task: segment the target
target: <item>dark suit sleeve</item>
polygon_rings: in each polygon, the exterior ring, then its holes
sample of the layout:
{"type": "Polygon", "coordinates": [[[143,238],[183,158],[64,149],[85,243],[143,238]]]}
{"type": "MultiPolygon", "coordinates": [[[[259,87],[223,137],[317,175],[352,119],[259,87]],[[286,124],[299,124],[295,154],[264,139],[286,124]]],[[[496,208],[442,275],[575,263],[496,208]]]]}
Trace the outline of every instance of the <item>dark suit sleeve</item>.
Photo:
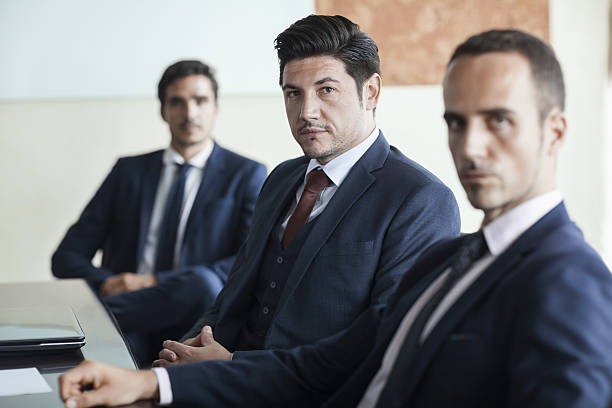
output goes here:
{"type": "Polygon", "coordinates": [[[531,284],[521,288],[521,300],[517,304],[516,318],[508,363],[509,378],[507,395],[509,407],[607,407],[611,397],[612,375],[612,286],[608,271],[599,260],[590,262],[579,255],[571,257],[560,255],[552,265],[545,264],[537,272],[538,277],[531,284]]]}
{"type": "Polygon", "coordinates": [[[453,194],[447,187],[440,183],[431,182],[423,185],[407,196],[395,215],[385,235],[380,258],[371,295],[371,305],[385,305],[388,301],[406,272],[410,270],[419,257],[433,244],[443,239],[458,236],[460,229],[460,220],[458,207],[453,194]]]}
{"type": "Polygon", "coordinates": [[[59,278],[84,278],[94,287],[99,287],[104,280],[114,274],[110,270],[92,265],[91,260],[98,250],[102,248],[108,235],[113,213],[113,206],[121,165],[121,160],[119,160],[108,175],[75,224],[71,226],[52,257],[51,268],[54,275],[59,278]]]}
{"type": "MultiPolygon", "coordinates": [[[[243,193],[238,230],[234,233],[239,247],[245,242],[251,225],[254,207],[261,188],[266,178],[266,167],[259,163],[251,162],[253,165],[244,171],[243,193]]],[[[202,265],[190,265],[180,270],[172,271],[168,271],[158,274],[158,280],[162,282],[184,272],[206,273],[212,272],[224,283],[227,281],[228,275],[236,259],[237,253],[233,255],[219,259],[208,264],[202,265]]]]}
{"type": "Polygon", "coordinates": [[[373,348],[380,321],[380,317],[383,311],[381,307],[372,307],[365,312],[346,330],[310,346],[304,346],[289,350],[270,350],[254,351],[239,360],[231,361],[216,361],[172,367],[168,368],[173,396],[173,406],[204,406],[219,407],[223,406],[276,407],[317,407],[342,385],[373,348]]]}

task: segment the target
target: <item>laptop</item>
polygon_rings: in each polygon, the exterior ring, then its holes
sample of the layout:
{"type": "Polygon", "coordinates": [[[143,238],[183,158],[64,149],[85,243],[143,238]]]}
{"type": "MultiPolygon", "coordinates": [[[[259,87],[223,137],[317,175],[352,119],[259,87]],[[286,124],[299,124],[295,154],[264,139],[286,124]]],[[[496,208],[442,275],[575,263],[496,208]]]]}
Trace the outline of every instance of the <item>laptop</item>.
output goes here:
{"type": "Polygon", "coordinates": [[[0,352],[52,351],[59,350],[77,349],[85,345],[85,336],[79,323],[72,309],[68,307],[21,307],[19,308],[0,308],[0,352]]]}

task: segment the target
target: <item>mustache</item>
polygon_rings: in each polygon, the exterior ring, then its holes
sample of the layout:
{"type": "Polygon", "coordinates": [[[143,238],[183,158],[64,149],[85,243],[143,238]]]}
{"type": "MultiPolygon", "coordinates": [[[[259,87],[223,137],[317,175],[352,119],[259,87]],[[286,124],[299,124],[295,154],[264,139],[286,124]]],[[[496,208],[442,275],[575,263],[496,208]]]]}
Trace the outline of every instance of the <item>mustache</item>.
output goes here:
{"type": "Polygon", "coordinates": [[[327,131],[330,131],[330,127],[324,124],[320,124],[315,122],[307,121],[305,121],[305,122],[298,130],[300,133],[306,130],[313,128],[319,129],[323,129],[327,131]]]}
{"type": "Polygon", "coordinates": [[[190,120],[185,120],[187,121],[182,122],[180,126],[182,127],[193,126],[201,127],[201,125],[199,122],[190,120]]]}
{"type": "Polygon", "coordinates": [[[485,162],[471,159],[464,159],[458,168],[458,172],[460,176],[461,175],[467,172],[477,172],[489,174],[490,173],[495,173],[492,165],[485,162]]]}

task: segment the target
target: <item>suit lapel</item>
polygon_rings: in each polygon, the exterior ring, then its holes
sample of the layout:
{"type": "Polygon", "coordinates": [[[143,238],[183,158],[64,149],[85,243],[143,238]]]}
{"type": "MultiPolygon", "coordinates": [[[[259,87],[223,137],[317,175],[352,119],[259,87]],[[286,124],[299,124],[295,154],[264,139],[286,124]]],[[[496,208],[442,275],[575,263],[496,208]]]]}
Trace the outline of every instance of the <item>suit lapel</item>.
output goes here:
{"type": "Polygon", "coordinates": [[[288,172],[284,177],[285,182],[268,186],[273,191],[260,194],[257,206],[262,211],[255,211],[257,217],[251,227],[248,240],[248,254],[244,256],[251,261],[244,267],[249,269],[237,274],[237,289],[230,292],[234,296],[223,303],[230,305],[235,302],[241,303],[248,307],[251,305],[244,299],[250,299],[253,292],[250,287],[258,279],[260,262],[271,234],[276,232],[275,228],[289,204],[295,197],[296,190],[303,181],[308,162],[305,158],[304,162],[288,172]]]}
{"type": "Polygon", "coordinates": [[[153,208],[162,168],[162,164],[163,150],[151,156],[142,175],[141,211],[140,211],[138,240],[137,257],[138,264],[142,258],[144,247],[147,237],[153,208]]]}
{"type": "Polygon", "coordinates": [[[277,186],[270,186],[270,189],[277,190],[265,195],[266,201],[261,203],[259,207],[263,209],[267,209],[266,213],[260,215],[253,225],[251,229],[257,236],[255,244],[252,248],[254,252],[262,255],[271,233],[276,232],[275,227],[282,221],[281,218],[285,216],[284,212],[295,199],[296,190],[304,180],[305,172],[309,161],[305,159],[304,163],[291,170],[285,177],[286,183],[282,183],[277,186]]]}
{"type": "MultiPolygon", "coordinates": [[[[187,244],[193,235],[194,226],[199,224],[202,213],[201,209],[209,202],[213,199],[220,196],[220,190],[223,189],[227,182],[227,174],[225,171],[224,151],[215,143],[212,151],[206,163],[204,170],[202,179],[197,191],[196,196],[189,214],[185,228],[182,248],[187,247],[187,244]]],[[[181,252],[181,258],[185,255],[181,252]]]]}
{"type": "Polygon", "coordinates": [[[383,166],[389,152],[389,146],[381,132],[378,138],[366,153],[355,164],[324,210],[319,216],[316,228],[312,229],[307,237],[291,271],[281,297],[277,310],[280,310],[296,288],[322,246],[326,243],[333,232],[353,205],[377,179],[370,173],[383,166]]]}
{"type": "Polygon", "coordinates": [[[521,264],[533,251],[542,238],[553,230],[569,220],[563,204],[560,204],[524,233],[507,249],[502,253],[496,259],[457,300],[438,322],[423,344],[416,360],[414,370],[411,374],[410,381],[406,383],[405,395],[410,395],[418,384],[420,379],[435,356],[438,349],[451,333],[469,312],[472,307],[477,303],[502,279],[518,270],[521,264]]]}

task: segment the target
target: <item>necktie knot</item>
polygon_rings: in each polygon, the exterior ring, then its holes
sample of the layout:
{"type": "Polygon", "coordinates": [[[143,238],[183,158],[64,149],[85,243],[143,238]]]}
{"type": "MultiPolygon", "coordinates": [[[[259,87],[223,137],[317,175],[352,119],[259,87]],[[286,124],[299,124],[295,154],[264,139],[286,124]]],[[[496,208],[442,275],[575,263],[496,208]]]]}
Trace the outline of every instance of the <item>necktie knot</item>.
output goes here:
{"type": "Polygon", "coordinates": [[[304,192],[306,192],[318,195],[321,191],[331,183],[331,181],[322,169],[314,169],[308,174],[305,185],[304,192]]]}
{"type": "Polygon", "coordinates": [[[306,224],[313,209],[317,198],[324,188],[328,186],[331,182],[325,172],[319,169],[314,169],[307,175],[303,193],[296,207],[287,224],[282,241],[283,247],[287,247],[298,231],[306,224]]]}
{"type": "Polygon", "coordinates": [[[487,249],[487,245],[482,231],[478,231],[478,232],[465,237],[465,241],[458,250],[457,258],[453,265],[453,271],[456,274],[462,274],[469,266],[486,253],[487,249]]]}
{"type": "Polygon", "coordinates": [[[186,177],[189,171],[193,166],[187,162],[185,162],[181,164],[179,163],[175,163],[178,169],[177,174],[177,178],[182,178],[186,177]]]}

